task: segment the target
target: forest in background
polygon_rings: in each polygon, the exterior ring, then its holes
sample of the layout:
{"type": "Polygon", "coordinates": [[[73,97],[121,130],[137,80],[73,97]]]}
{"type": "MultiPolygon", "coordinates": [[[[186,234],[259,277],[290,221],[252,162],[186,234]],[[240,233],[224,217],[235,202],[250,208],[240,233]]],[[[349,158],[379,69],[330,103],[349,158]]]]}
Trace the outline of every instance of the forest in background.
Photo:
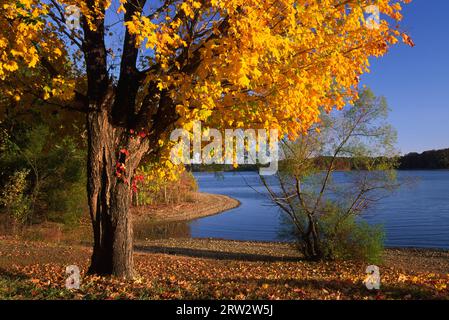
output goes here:
{"type": "MultiPolygon", "coordinates": [[[[398,157],[396,169],[401,170],[436,170],[449,169],[449,148],[445,149],[435,150],[430,150],[419,153],[414,152],[398,157]]],[[[254,164],[243,164],[235,168],[231,165],[196,165],[187,166],[188,170],[195,172],[226,171],[257,171],[260,165],[254,164]]],[[[336,170],[352,170],[363,169],[356,166],[353,162],[351,158],[343,157],[339,157],[334,163],[336,170]]],[[[325,167],[327,162],[330,160],[330,157],[323,156],[316,159],[318,165],[325,167]]]]}
{"type": "Polygon", "coordinates": [[[422,153],[410,153],[400,158],[400,164],[399,169],[407,170],[416,169],[449,169],[449,148],[445,149],[435,150],[426,151],[422,153]]]}

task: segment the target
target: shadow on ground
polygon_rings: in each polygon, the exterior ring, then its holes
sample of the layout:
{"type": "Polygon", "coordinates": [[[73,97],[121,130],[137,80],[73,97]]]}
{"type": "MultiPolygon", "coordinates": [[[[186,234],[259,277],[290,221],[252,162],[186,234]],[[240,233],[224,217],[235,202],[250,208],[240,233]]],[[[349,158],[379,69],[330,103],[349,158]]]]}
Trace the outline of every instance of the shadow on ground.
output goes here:
{"type": "Polygon", "coordinates": [[[220,260],[254,261],[255,262],[259,261],[278,262],[282,261],[285,262],[292,262],[304,260],[297,256],[275,256],[249,253],[229,252],[218,251],[198,249],[186,248],[181,247],[177,248],[160,246],[150,246],[136,245],[135,248],[136,252],[151,253],[159,253],[192,257],[201,258],[208,258],[220,260]]]}
{"type": "Polygon", "coordinates": [[[29,276],[19,272],[12,272],[7,270],[3,268],[0,268],[0,278],[10,280],[22,280],[29,279],[29,276]]]}

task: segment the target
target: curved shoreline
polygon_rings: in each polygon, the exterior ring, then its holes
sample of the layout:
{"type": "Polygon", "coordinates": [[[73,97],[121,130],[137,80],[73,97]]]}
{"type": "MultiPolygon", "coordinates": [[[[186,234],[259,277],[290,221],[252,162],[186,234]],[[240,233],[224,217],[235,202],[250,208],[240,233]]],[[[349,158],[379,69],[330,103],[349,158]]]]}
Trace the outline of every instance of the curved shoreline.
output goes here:
{"type": "Polygon", "coordinates": [[[165,205],[151,206],[139,208],[133,208],[134,221],[138,222],[142,220],[154,220],[155,223],[172,222],[185,222],[218,214],[238,207],[241,205],[240,201],[225,195],[197,192],[193,194],[193,198],[191,202],[186,202],[174,205],[165,205]]]}
{"type": "MultiPolygon", "coordinates": [[[[136,207],[130,209],[135,229],[141,223],[158,225],[157,224],[185,222],[218,214],[235,208],[241,205],[240,201],[224,195],[194,192],[191,201],[177,204],[170,204],[136,207]]],[[[93,241],[92,238],[91,224],[86,215],[76,227],[66,230],[63,224],[55,222],[45,222],[24,228],[20,234],[21,235],[5,233],[0,229],[0,239],[11,237],[21,237],[24,239],[36,239],[34,240],[74,243],[89,243],[93,241]]]]}

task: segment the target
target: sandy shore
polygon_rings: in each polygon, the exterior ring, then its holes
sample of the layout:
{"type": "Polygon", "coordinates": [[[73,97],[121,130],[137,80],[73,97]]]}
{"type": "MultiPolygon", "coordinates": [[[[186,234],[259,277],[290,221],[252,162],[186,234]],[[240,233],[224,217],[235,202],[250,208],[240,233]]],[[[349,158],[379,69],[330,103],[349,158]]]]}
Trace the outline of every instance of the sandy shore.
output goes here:
{"type": "MultiPolygon", "coordinates": [[[[132,207],[131,212],[133,216],[133,222],[135,231],[141,226],[155,225],[168,222],[175,222],[188,221],[217,214],[238,207],[241,202],[228,196],[222,195],[203,193],[193,193],[190,201],[177,204],[163,204],[150,206],[132,207]]],[[[0,236],[13,236],[27,240],[34,240],[47,241],[59,243],[61,242],[78,244],[82,243],[84,244],[92,242],[92,229],[90,220],[86,214],[81,220],[79,226],[67,228],[63,224],[54,222],[46,222],[25,228],[16,233],[14,233],[7,229],[0,231],[0,236]]]]}
{"type": "MultiPolygon", "coordinates": [[[[149,251],[153,253],[161,253],[184,256],[190,256],[199,258],[224,259],[231,259],[255,261],[295,261],[301,259],[301,255],[292,244],[281,242],[263,242],[241,241],[210,239],[165,239],[161,240],[152,240],[146,241],[137,245],[137,250],[149,251]]],[[[449,250],[427,249],[403,248],[388,248],[384,250],[383,262],[380,267],[393,268],[408,273],[432,273],[444,275],[449,275],[449,250]]]]}
{"type": "Polygon", "coordinates": [[[389,248],[385,250],[384,257],[384,264],[390,266],[395,266],[395,267],[405,271],[420,272],[425,272],[449,275],[449,251],[447,250],[430,249],[422,248],[389,248]]]}
{"type": "Polygon", "coordinates": [[[213,215],[238,207],[241,203],[239,201],[230,197],[223,195],[204,193],[197,192],[193,194],[191,201],[173,205],[161,205],[140,207],[131,209],[134,215],[134,221],[138,223],[141,219],[148,220],[153,220],[156,222],[168,222],[187,221],[213,215]]]}

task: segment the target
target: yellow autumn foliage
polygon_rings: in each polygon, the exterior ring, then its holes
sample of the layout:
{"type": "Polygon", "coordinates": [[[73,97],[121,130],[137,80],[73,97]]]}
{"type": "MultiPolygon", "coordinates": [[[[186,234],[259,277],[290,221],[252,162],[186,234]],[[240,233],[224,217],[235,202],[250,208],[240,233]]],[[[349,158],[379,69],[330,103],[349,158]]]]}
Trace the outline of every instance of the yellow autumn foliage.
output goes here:
{"type": "MultiPolygon", "coordinates": [[[[321,112],[343,107],[357,98],[357,89],[360,76],[369,71],[369,58],[383,56],[398,39],[412,45],[412,40],[395,26],[402,19],[401,4],[410,1],[400,0],[206,0],[162,1],[160,7],[143,7],[146,1],[116,0],[55,0],[51,1],[25,0],[8,1],[0,0],[0,79],[4,80],[21,68],[37,68],[42,62],[60,59],[73,49],[73,45],[63,34],[52,15],[56,9],[74,5],[78,7],[89,29],[96,30],[108,15],[118,15],[117,22],[131,34],[144,64],[140,70],[147,70],[144,84],[156,83],[159,91],[167,93],[173,102],[179,117],[176,126],[189,128],[194,120],[202,120],[210,127],[225,128],[235,124],[241,128],[253,128],[278,129],[280,136],[288,135],[292,139],[306,133],[310,126],[319,120],[321,112]],[[376,4],[381,12],[381,20],[375,28],[367,28],[364,8],[376,4]],[[130,4],[143,6],[123,20],[130,4]]],[[[45,99],[56,97],[71,99],[74,86],[73,80],[55,75],[38,94],[45,99]]],[[[20,99],[22,91],[9,89],[13,98],[20,99]]]]}

